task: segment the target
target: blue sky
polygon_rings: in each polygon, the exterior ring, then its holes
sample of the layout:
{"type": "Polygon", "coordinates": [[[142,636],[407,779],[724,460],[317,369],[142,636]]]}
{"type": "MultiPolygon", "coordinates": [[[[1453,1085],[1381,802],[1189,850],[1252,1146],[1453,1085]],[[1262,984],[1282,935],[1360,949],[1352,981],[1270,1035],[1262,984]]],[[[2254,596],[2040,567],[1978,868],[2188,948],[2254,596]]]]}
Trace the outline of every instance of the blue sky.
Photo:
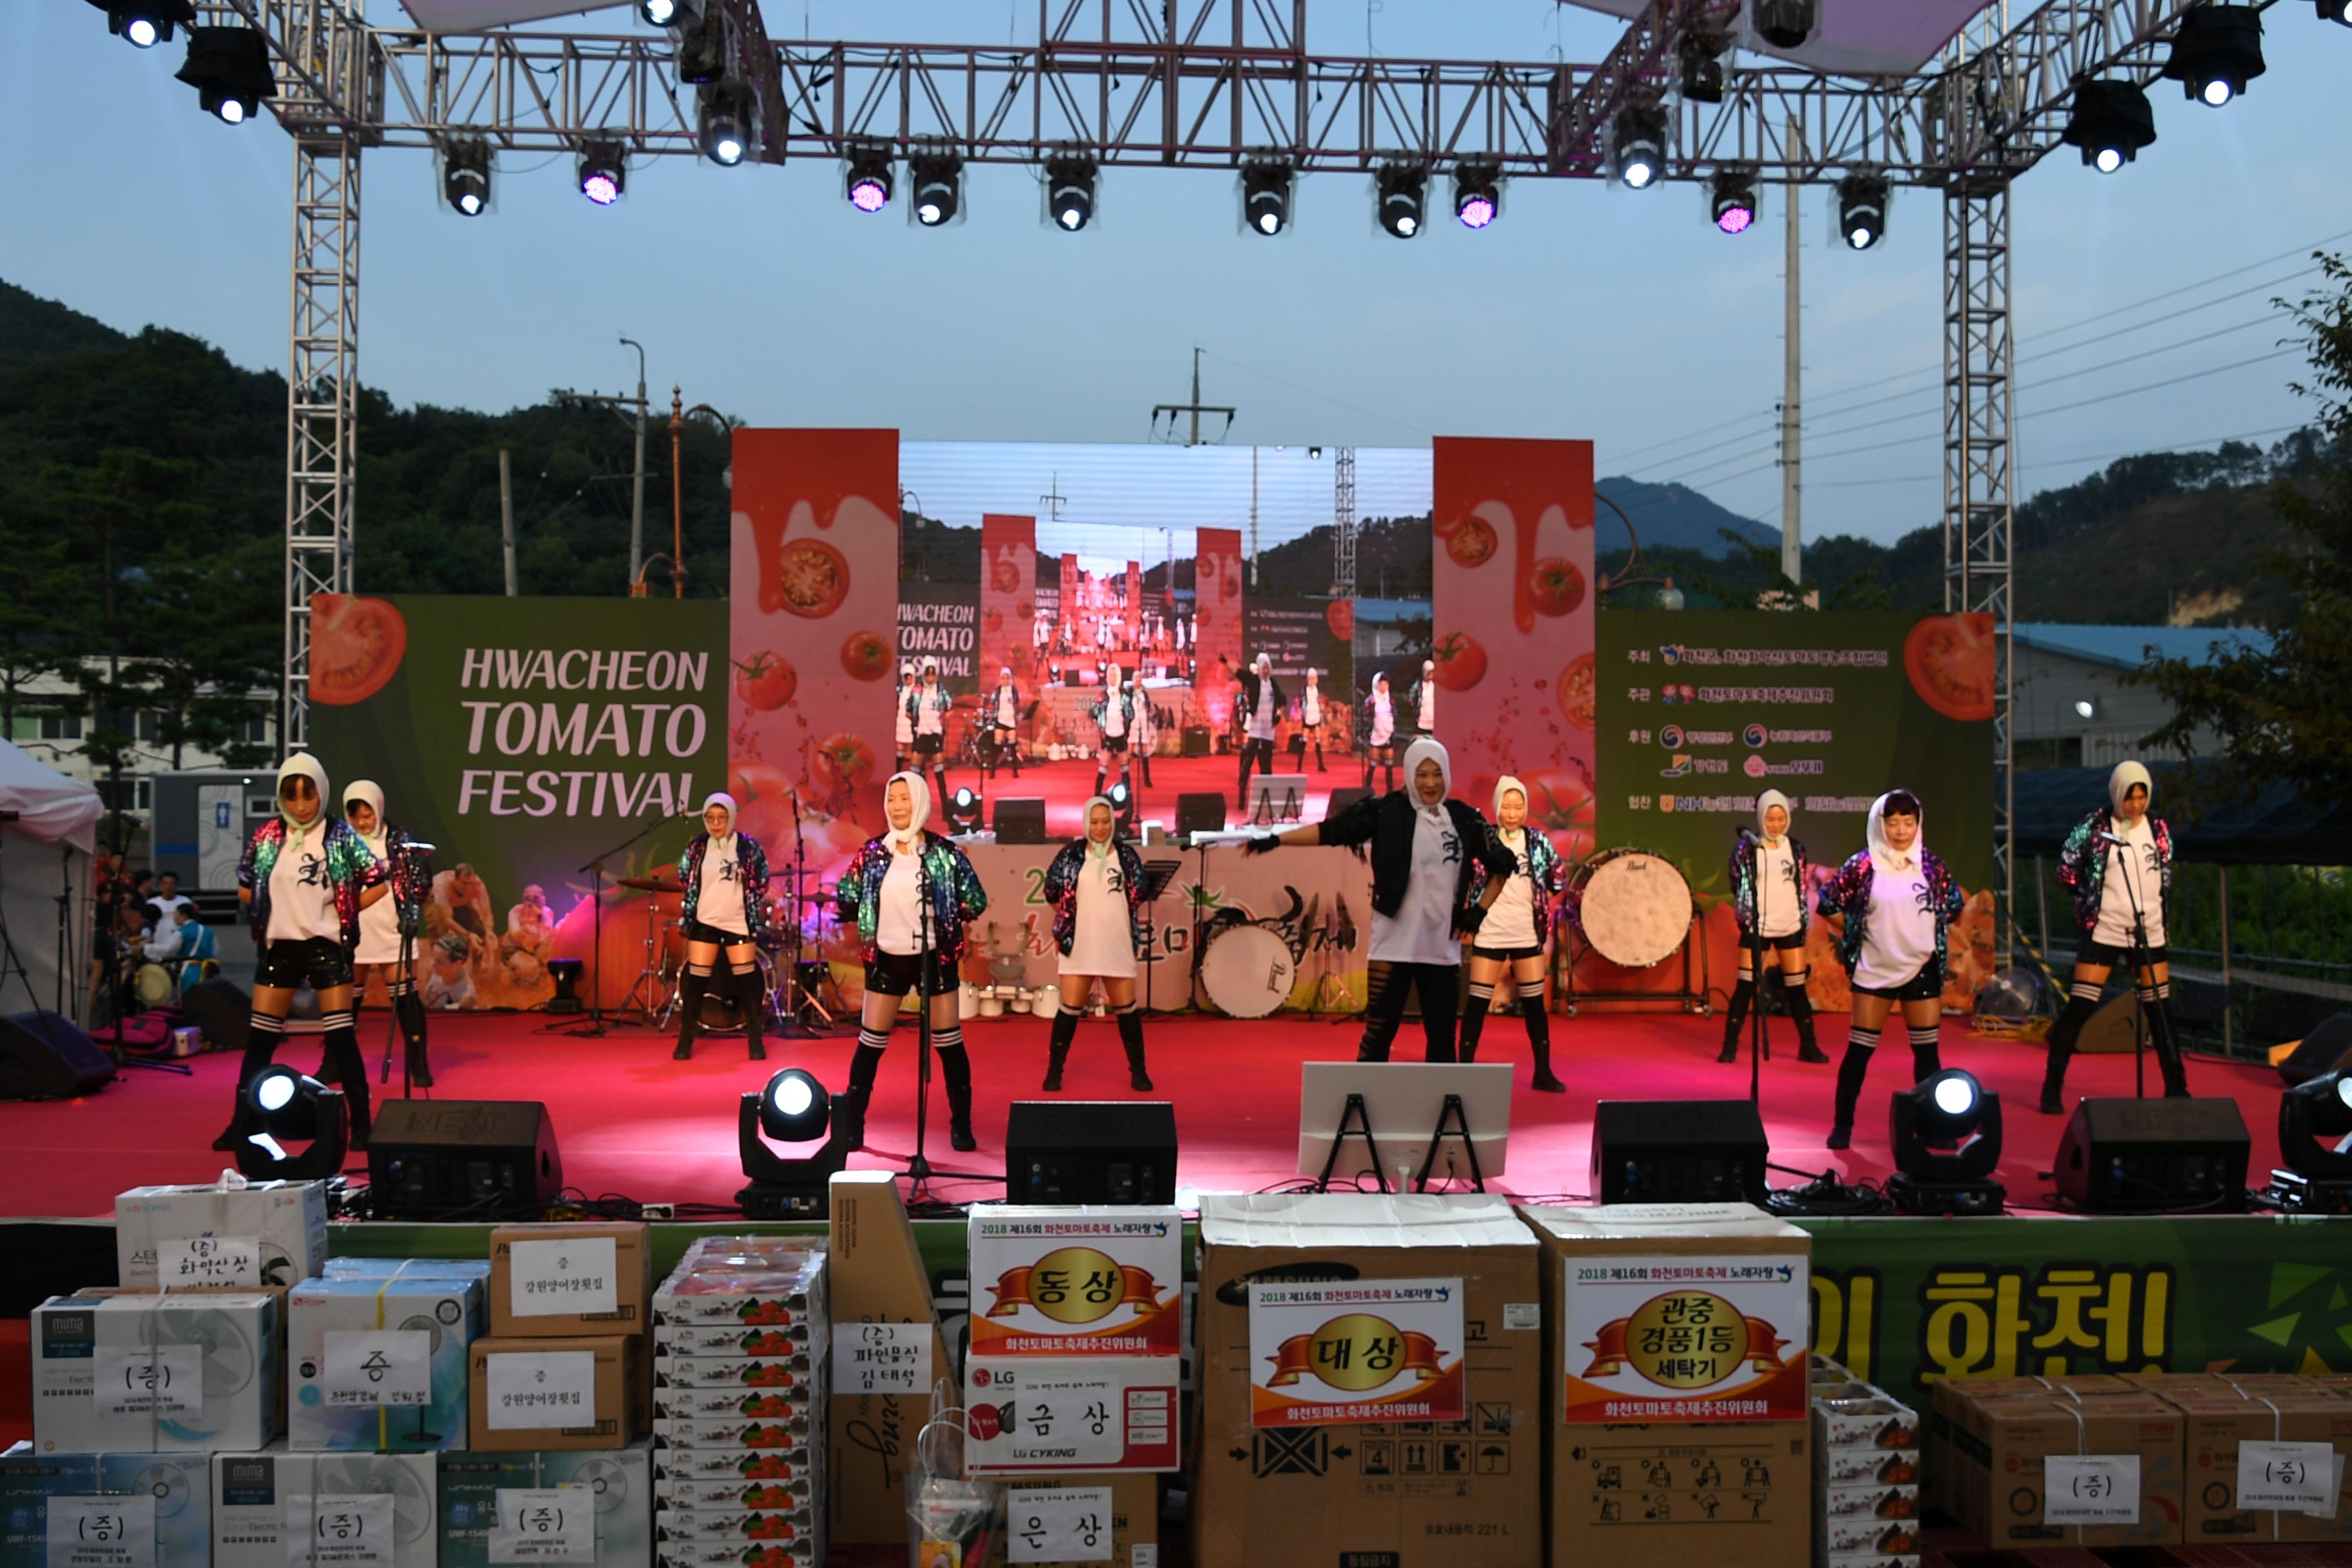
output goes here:
{"type": "MultiPolygon", "coordinates": [[[[1150,439],[1152,405],[1185,400],[1192,347],[1204,348],[1204,401],[1240,405],[1233,443],[1423,447],[1433,433],[1591,437],[1601,473],[1687,481],[1737,511],[1778,523],[1770,419],[1780,380],[1781,193],[1748,236],[1717,235],[1692,186],[1633,193],[1583,182],[1517,182],[1495,226],[1476,235],[1446,222],[1408,245],[1375,230],[1364,181],[1331,174],[1303,181],[1293,232],[1273,242],[1240,233],[1229,174],[1118,169],[1105,176],[1098,223],[1076,237],[1046,230],[1029,172],[994,167],[968,175],[964,223],[934,232],[850,209],[830,163],[724,171],[672,159],[640,167],[617,209],[594,210],[572,188],[568,162],[502,161],[493,216],[469,223],[441,209],[427,156],[381,151],[367,155],[361,297],[362,376],[396,400],[504,409],[562,385],[618,389],[635,374],[622,331],[646,343],[651,380],[764,425],[895,425],[913,441],[1138,442],[1150,439]]],[[[2341,98],[2352,38],[2297,3],[2268,13],[2270,72],[2224,112],[2186,103],[2170,83],[2153,89],[2160,141],[2114,178],[2053,156],[2016,186],[2014,268],[2024,489],[2067,482],[2124,453],[2283,431],[2308,416],[2285,384],[2300,365],[2264,300],[2302,288],[2312,245],[2352,238],[2341,98]]],[[[0,132],[13,149],[11,218],[0,226],[0,276],[128,330],[152,321],[205,336],[247,365],[283,367],[288,314],[289,143],[273,123],[220,126],[172,79],[181,47],[134,52],[81,0],[11,0],[0,8],[0,132]]],[[[1941,213],[1932,192],[1899,190],[1884,245],[1863,255],[1831,246],[1825,193],[1808,193],[1803,222],[1808,434],[1804,531],[1888,538],[1938,519],[1941,213]]],[[[1309,46],[1328,53],[1598,59],[1618,25],[1543,0],[1318,0],[1309,46]]],[[[1034,26],[1029,0],[769,0],[774,34],[992,42],[1034,26]]],[[[636,26],[613,11],[594,29],[636,26]]]]}

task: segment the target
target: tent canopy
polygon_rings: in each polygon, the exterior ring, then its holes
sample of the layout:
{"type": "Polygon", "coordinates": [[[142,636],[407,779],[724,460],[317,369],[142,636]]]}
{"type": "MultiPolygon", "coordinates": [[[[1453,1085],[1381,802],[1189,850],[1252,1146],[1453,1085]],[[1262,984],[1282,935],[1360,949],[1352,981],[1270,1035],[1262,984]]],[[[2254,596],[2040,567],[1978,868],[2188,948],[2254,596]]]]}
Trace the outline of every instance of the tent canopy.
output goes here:
{"type": "MultiPolygon", "coordinates": [[[[2269,784],[2249,800],[2217,804],[2192,820],[2178,793],[2179,763],[2150,763],[2157,815],[2167,819],[2173,832],[2176,859],[2187,862],[2334,866],[2352,864],[2352,812],[2337,805],[2319,805],[2302,801],[2286,784],[2269,784]]],[[[2105,803],[2109,768],[2076,767],[2025,771],[2014,774],[2014,837],[2017,855],[2056,857],[2071,829],[2092,809],[2105,803]]]]}
{"type": "Polygon", "coordinates": [[[100,797],[93,785],[67,777],[12,743],[0,739],[0,811],[17,813],[17,821],[8,825],[15,834],[43,843],[68,845],[88,856],[96,853],[95,826],[103,812],[100,797]]]}

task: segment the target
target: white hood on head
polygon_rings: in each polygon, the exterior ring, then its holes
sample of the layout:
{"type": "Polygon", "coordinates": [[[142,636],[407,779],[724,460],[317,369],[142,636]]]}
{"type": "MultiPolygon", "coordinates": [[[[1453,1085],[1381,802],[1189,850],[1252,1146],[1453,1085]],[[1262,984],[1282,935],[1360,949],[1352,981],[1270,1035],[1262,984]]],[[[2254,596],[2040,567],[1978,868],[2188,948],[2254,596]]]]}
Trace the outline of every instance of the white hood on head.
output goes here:
{"type": "Polygon", "coordinates": [[[1497,780],[1493,797],[1492,809],[1498,835],[1507,846],[1516,851],[1522,847],[1526,831],[1524,824],[1517,829],[1506,829],[1501,826],[1502,804],[1507,792],[1517,792],[1524,805],[1528,802],[1528,794],[1524,783],[1516,776],[1506,774],[1497,780]]]}
{"type": "Polygon", "coordinates": [[[1789,813],[1793,826],[1793,809],[1788,795],[1777,789],[1766,789],[1757,796],[1756,812],[1758,832],[1767,844],[1776,842],[1766,825],[1766,816],[1770,807],[1777,805],[1789,813]]]}
{"type": "Polygon", "coordinates": [[[885,783],[885,836],[899,845],[911,845],[919,841],[930,813],[932,802],[929,788],[919,772],[894,773],[885,783]],[[890,784],[901,782],[908,786],[913,812],[909,826],[904,831],[889,826],[887,800],[890,784]]]}
{"type": "Polygon", "coordinates": [[[278,770],[273,794],[290,842],[299,843],[311,832],[323,833],[331,813],[329,780],[322,764],[313,756],[306,752],[298,752],[287,758],[278,770]],[[307,826],[299,823],[286,808],[282,796],[286,780],[297,774],[309,778],[319,798],[319,813],[307,826]]]}
{"type": "Polygon", "coordinates": [[[372,780],[358,780],[348,786],[343,793],[347,821],[349,806],[352,801],[361,801],[370,806],[375,814],[376,827],[373,833],[359,835],[381,861],[385,858],[384,843],[387,830],[383,795],[381,787],[372,780]]]}
{"type": "Polygon", "coordinates": [[[724,853],[731,851],[737,836],[735,824],[739,814],[738,803],[731,795],[722,791],[710,793],[703,803],[702,815],[706,815],[712,805],[723,806],[728,815],[728,827],[725,834],[709,834],[712,847],[724,853]]]}
{"type": "MultiPolygon", "coordinates": [[[[1900,858],[1886,842],[1882,821],[1891,793],[1878,797],[1869,812],[1866,827],[1866,840],[1874,864],[1889,872],[1900,869],[1900,858]]],[[[1924,855],[1924,806],[1919,820],[1919,830],[1908,853],[1914,862],[1922,862],[1924,855]]]]}
{"type": "Polygon", "coordinates": [[[1434,761],[1440,768],[1446,794],[1450,795],[1451,785],[1450,758],[1444,747],[1433,738],[1424,737],[1412,742],[1407,748],[1402,763],[1405,788],[1417,810],[1434,820],[1443,820],[1445,816],[1444,797],[1433,806],[1423,803],[1416,782],[1417,769],[1423,760],[1434,761]]]}
{"type": "Polygon", "coordinates": [[[2126,794],[2134,783],[2147,790],[2149,807],[2153,805],[2153,790],[2151,774],[2144,764],[2135,760],[2126,760],[2117,764],[2111,773],[2107,786],[2112,808],[2119,815],[2126,794]]]}

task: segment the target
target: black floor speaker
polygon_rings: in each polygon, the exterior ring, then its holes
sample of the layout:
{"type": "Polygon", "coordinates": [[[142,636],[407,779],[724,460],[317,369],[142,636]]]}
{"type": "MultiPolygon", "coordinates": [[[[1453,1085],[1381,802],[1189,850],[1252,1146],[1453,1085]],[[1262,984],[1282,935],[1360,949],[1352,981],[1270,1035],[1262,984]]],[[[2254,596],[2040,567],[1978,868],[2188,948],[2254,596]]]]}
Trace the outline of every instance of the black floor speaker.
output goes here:
{"type": "Polygon", "coordinates": [[[997,840],[1001,844],[1041,845],[1045,841],[1045,816],[1044,800],[1038,797],[1001,797],[996,804],[993,820],[997,840]]]}
{"type": "Polygon", "coordinates": [[[2094,1213],[2239,1211],[2244,1209],[2252,1140],[2234,1099],[2218,1097],[2175,1099],[2086,1099],[2079,1102],[2061,1136],[2053,1175],[2057,1194],[2074,1206],[2094,1213]]]}
{"type": "Polygon", "coordinates": [[[231,981],[215,977],[187,988],[180,1006],[200,1030],[206,1045],[212,1049],[242,1053],[247,1041],[251,1006],[248,994],[231,981]]]}
{"type": "Polygon", "coordinates": [[[1221,792],[1181,792],[1178,797],[1174,833],[1181,840],[1196,832],[1222,832],[1226,826],[1227,797],[1221,792]]]}
{"type": "Polygon", "coordinates": [[[1017,1204],[1171,1204],[1174,1203],[1177,1140],[1172,1104],[1162,1101],[1015,1101],[1010,1105],[1005,1145],[1007,1201],[1017,1204]]]}
{"type": "Polygon", "coordinates": [[[71,1021],[53,1012],[37,1010],[0,1018],[0,1100],[15,1100],[71,1099],[96,1091],[117,1076],[111,1058],[71,1021]]]}
{"type": "Polygon", "coordinates": [[[483,1220],[535,1218],[553,1202],[562,1186],[562,1165],[551,1120],[544,1102],[393,1100],[379,1104],[369,1144],[370,1189],[377,1218],[420,1220],[457,1217],[483,1220]]]}
{"type": "Polygon", "coordinates": [[[1595,1109],[1592,1162],[1601,1203],[1765,1203],[1768,1140],[1756,1105],[1745,1099],[1677,1101],[1600,1101],[1595,1109]]]}
{"type": "Polygon", "coordinates": [[[2296,1045],[2294,1050],[2278,1064],[2278,1071],[2288,1085],[2296,1086],[2352,1063],[2352,1013],[2339,1012],[2328,1017],[2296,1045]]]}

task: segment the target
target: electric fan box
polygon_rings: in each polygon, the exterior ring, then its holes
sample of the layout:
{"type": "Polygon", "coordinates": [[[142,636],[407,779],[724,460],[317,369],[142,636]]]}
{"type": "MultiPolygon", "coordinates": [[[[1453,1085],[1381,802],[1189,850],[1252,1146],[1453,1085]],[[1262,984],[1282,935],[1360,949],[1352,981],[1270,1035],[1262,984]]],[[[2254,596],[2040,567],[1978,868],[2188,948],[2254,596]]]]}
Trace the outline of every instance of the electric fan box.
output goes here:
{"type": "Polygon", "coordinates": [[[185,1284],[292,1286],[320,1272],[328,1258],[326,1183],[267,1181],[224,1188],[216,1185],[148,1185],[124,1190],[115,1200],[119,1284],[146,1289],[185,1284]],[[201,1239],[252,1244],[227,1251],[250,1259],[250,1265],[233,1273],[207,1272],[213,1261],[205,1251],[170,1246],[201,1239]],[[170,1277],[160,1273],[161,1254],[173,1252],[170,1277]]]}
{"type": "Polygon", "coordinates": [[[117,1497],[153,1500],[152,1568],[208,1568],[212,1553],[206,1463],[205,1456],[135,1453],[37,1456],[24,1443],[0,1456],[0,1568],[47,1568],[48,1505],[51,1499],[117,1497]]]}
{"type": "Polygon", "coordinates": [[[35,1448],[41,1454],[101,1454],[120,1451],[197,1452],[262,1447],[277,1436],[281,1415],[282,1297],[273,1292],[208,1291],[181,1295],[127,1294],[108,1290],[52,1299],[33,1310],[30,1326],[35,1448]]]}
{"type": "MultiPolygon", "coordinates": [[[[643,1440],[626,1448],[606,1452],[537,1450],[491,1454],[452,1450],[439,1455],[439,1568],[490,1568],[508,1560],[492,1542],[501,1491],[573,1487],[586,1489],[593,1501],[595,1568],[650,1568],[654,1500],[650,1445],[643,1440]]],[[[577,1565],[586,1560],[574,1557],[546,1561],[577,1565]]]]}
{"type": "Polygon", "coordinates": [[[258,1453],[214,1455],[210,1469],[213,1568],[435,1568],[438,1552],[436,1454],[297,1453],[280,1446],[258,1453]],[[373,1499],[387,1499],[393,1548],[366,1555],[366,1529],[373,1499]],[[334,1552],[322,1553],[314,1545],[325,1532],[338,1541],[334,1552]]]}
{"type": "Polygon", "coordinates": [[[290,1387],[288,1445],[298,1451],[420,1452],[467,1447],[467,1352],[483,1328],[483,1280],[461,1275],[402,1273],[381,1279],[307,1279],[289,1294],[288,1374],[290,1387]]]}

